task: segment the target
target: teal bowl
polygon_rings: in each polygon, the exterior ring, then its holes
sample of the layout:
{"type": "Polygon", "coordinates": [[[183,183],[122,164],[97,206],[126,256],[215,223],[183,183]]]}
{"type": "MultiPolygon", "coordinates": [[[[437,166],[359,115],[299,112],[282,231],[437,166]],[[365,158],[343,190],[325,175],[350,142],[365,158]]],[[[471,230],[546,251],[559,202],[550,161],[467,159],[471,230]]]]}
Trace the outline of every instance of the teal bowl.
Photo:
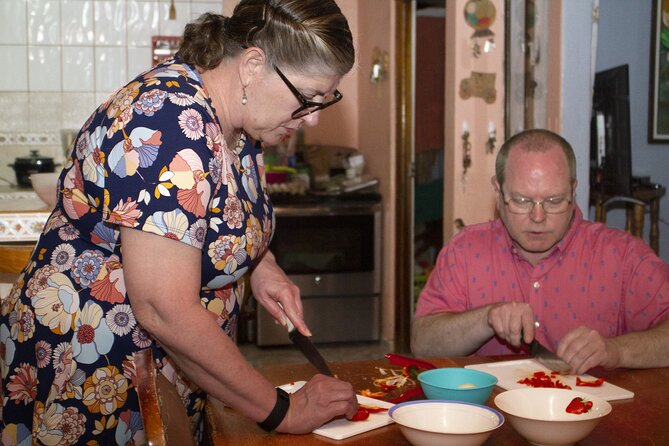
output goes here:
{"type": "Polygon", "coordinates": [[[480,404],[485,404],[498,381],[496,377],[490,374],[477,370],[462,368],[437,368],[420,373],[417,378],[427,399],[462,401],[480,404]]]}

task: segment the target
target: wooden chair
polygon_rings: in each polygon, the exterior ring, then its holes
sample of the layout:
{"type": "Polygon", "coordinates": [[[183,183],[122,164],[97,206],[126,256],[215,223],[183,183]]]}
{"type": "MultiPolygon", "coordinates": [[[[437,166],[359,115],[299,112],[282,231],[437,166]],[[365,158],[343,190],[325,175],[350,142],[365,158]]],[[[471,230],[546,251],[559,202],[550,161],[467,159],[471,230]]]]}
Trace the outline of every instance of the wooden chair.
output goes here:
{"type": "Polygon", "coordinates": [[[622,196],[603,194],[596,187],[592,187],[590,191],[590,201],[595,207],[595,220],[606,224],[608,208],[622,204],[626,207],[626,230],[636,236],[643,239],[644,217],[647,208],[649,209],[650,217],[650,223],[649,246],[659,255],[659,232],[660,210],[659,208],[661,199],[666,193],[666,187],[659,185],[634,185],[631,196],[622,196]]]}
{"type": "Polygon", "coordinates": [[[34,249],[35,244],[0,244],[0,273],[11,273],[18,274],[28,262],[34,249]]]}
{"type": "Polygon", "coordinates": [[[194,439],[192,435],[190,423],[181,399],[173,385],[161,374],[157,373],[151,349],[145,349],[135,354],[135,363],[137,379],[136,388],[138,394],[141,414],[146,436],[147,443],[151,446],[165,446],[169,445],[184,446],[195,446],[194,439]]]}

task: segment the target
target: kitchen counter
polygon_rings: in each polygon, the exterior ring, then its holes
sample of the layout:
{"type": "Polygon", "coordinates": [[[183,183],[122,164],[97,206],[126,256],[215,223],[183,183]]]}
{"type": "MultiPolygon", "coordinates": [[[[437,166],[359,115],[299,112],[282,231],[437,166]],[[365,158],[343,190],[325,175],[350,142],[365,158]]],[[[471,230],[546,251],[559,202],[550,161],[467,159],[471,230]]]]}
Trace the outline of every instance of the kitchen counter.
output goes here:
{"type": "Polygon", "coordinates": [[[32,189],[23,189],[6,186],[0,186],[0,242],[28,242],[37,240],[51,212],[51,210],[37,195],[32,189]]]}

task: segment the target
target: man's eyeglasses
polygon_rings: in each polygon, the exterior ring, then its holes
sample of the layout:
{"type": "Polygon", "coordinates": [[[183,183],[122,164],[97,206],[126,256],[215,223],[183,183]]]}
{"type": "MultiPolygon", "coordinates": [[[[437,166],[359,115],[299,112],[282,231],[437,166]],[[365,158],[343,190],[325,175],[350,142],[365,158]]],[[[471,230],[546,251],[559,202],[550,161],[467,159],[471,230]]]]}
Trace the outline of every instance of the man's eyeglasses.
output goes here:
{"type": "Polygon", "coordinates": [[[541,205],[545,213],[552,214],[560,214],[566,212],[572,202],[572,199],[563,197],[554,197],[539,201],[535,201],[524,197],[513,197],[506,200],[503,191],[500,191],[504,203],[508,208],[509,212],[516,214],[530,214],[536,205],[541,205]]]}
{"type": "Polygon", "coordinates": [[[293,119],[298,119],[312,113],[330,106],[338,102],[342,99],[343,95],[337,90],[334,91],[333,95],[324,97],[324,102],[316,102],[306,99],[286,77],[280,70],[278,67],[274,66],[274,69],[299,102],[302,105],[291,114],[293,119]]]}

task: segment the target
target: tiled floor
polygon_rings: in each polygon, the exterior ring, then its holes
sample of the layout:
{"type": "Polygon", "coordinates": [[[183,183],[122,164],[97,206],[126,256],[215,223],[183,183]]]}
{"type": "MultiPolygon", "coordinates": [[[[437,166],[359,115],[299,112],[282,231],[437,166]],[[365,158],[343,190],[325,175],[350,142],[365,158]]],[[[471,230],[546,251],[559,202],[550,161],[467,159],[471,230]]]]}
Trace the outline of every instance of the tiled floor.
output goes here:
{"type": "MultiPolygon", "coordinates": [[[[318,344],[317,346],[326,361],[340,361],[370,359],[381,359],[387,353],[392,351],[391,347],[387,342],[380,341],[378,342],[354,342],[327,344],[318,344]]],[[[301,353],[293,345],[266,347],[258,347],[252,343],[244,343],[239,346],[241,351],[252,365],[257,368],[267,366],[283,364],[306,363],[307,361],[301,353]]]]}

